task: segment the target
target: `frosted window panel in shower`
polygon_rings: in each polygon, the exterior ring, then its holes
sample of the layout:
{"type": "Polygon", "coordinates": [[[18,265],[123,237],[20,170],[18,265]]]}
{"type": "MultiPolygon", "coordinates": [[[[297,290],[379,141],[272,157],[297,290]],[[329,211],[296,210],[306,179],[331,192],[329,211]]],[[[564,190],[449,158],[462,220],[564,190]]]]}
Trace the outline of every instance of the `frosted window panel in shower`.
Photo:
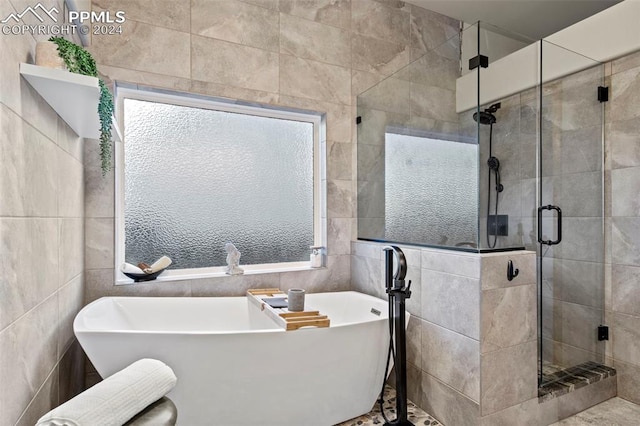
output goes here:
{"type": "Polygon", "coordinates": [[[385,138],[385,236],[387,240],[447,246],[460,245],[477,242],[477,145],[429,138],[386,133],[385,138]]]}
{"type": "Polygon", "coordinates": [[[313,243],[313,124],[309,123],[129,99],[124,100],[125,205],[125,261],[132,263],[153,261],[166,254],[174,261],[172,268],[194,268],[226,265],[225,243],[231,240],[241,252],[241,265],[309,260],[309,248],[313,243]]]}

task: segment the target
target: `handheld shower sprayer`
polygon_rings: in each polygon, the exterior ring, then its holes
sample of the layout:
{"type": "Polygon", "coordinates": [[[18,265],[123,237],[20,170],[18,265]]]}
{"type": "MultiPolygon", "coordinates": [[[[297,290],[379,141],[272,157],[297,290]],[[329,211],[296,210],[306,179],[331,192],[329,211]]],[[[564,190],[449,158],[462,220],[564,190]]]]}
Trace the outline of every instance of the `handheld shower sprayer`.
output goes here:
{"type": "Polygon", "coordinates": [[[395,246],[386,246],[382,249],[385,251],[385,257],[386,267],[385,272],[386,274],[385,279],[386,291],[388,294],[391,290],[404,287],[404,284],[407,271],[407,264],[405,256],[401,249],[395,246]],[[394,268],[393,261],[395,258],[395,266],[394,268]]]}
{"type": "Polygon", "coordinates": [[[498,193],[502,192],[504,190],[504,186],[500,183],[501,178],[500,177],[500,163],[497,157],[492,156],[488,159],[487,163],[489,168],[489,170],[494,172],[496,177],[496,186],[495,188],[498,193]]]}

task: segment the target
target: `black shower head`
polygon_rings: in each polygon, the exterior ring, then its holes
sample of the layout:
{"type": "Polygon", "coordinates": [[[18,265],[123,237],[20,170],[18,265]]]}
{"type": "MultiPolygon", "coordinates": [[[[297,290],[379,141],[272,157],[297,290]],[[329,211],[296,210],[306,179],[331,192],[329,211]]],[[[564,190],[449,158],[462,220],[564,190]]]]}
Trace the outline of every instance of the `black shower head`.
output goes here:
{"type": "Polygon", "coordinates": [[[483,111],[474,113],[473,116],[474,121],[478,122],[484,125],[491,125],[496,123],[496,118],[494,114],[501,106],[501,103],[495,103],[488,108],[483,111]]]}
{"type": "Polygon", "coordinates": [[[483,125],[488,125],[496,123],[496,117],[491,113],[486,111],[482,111],[480,112],[474,112],[473,117],[474,121],[478,122],[483,125]],[[479,121],[478,118],[478,114],[479,116],[479,121]]]}

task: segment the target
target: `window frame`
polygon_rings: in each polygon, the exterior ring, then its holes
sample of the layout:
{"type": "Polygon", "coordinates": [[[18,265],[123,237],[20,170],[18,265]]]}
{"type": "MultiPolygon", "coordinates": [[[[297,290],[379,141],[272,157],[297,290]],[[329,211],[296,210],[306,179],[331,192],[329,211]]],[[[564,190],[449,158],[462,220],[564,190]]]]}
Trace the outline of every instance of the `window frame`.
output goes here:
{"type": "MultiPolygon", "coordinates": [[[[120,269],[125,260],[125,256],[124,147],[124,99],[132,99],[153,102],[272,118],[313,123],[313,226],[314,246],[326,247],[327,235],[326,194],[326,114],[313,111],[280,107],[276,106],[208,96],[184,92],[174,91],[116,82],[115,87],[115,102],[116,106],[114,127],[115,211],[114,259],[115,263],[115,285],[132,284],[133,280],[125,276],[120,269]]],[[[157,278],[157,281],[170,281],[227,276],[224,266],[167,270],[157,278]]],[[[309,260],[294,262],[284,262],[264,264],[241,265],[247,275],[316,269],[312,268],[309,260]]]]}

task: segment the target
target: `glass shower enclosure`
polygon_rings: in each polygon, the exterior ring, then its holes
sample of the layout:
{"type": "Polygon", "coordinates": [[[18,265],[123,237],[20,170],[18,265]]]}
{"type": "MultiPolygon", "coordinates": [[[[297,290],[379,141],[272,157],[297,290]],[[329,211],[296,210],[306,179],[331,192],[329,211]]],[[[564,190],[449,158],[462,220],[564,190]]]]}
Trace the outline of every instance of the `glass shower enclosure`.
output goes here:
{"type": "MultiPolygon", "coordinates": [[[[357,103],[360,120],[358,127],[358,237],[362,239],[406,243],[478,252],[533,248],[532,234],[524,232],[521,223],[521,203],[511,199],[520,196],[519,178],[519,158],[503,158],[501,164],[497,152],[502,150],[512,157],[517,155],[511,144],[519,110],[513,102],[484,104],[480,79],[488,69],[488,60],[495,61],[533,42],[523,37],[511,35],[493,26],[477,24],[465,28],[438,46],[426,52],[410,64],[358,96],[357,103]]],[[[534,162],[531,176],[536,177],[534,162]]]]}
{"type": "Polygon", "coordinates": [[[358,239],[389,242],[480,253],[525,249],[538,252],[539,380],[541,387],[560,378],[565,369],[588,362],[603,362],[603,345],[595,336],[603,316],[604,275],[603,206],[603,108],[597,97],[598,87],[604,85],[603,65],[547,41],[534,41],[483,23],[461,26],[460,31],[358,96],[358,144],[357,149],[358,239]]]}
{"type": "Polygon", "coordinates": [[[605,87],[603,64],[543,40],[540,47],[542,81],[539,90],[539,129],[537,181],[538,191],[538,218],[539,320],[540,384],[544,386],[565,378],[567,369],[573,367],[574,373],[581,368],[589,369],[590,363],[604,361],[604,341],[598,340],[598,326],[604,322],[604,158],[603,140],[604,103],[599,100],[598,87],[605,87]]]}

